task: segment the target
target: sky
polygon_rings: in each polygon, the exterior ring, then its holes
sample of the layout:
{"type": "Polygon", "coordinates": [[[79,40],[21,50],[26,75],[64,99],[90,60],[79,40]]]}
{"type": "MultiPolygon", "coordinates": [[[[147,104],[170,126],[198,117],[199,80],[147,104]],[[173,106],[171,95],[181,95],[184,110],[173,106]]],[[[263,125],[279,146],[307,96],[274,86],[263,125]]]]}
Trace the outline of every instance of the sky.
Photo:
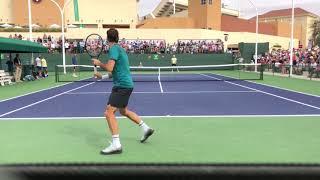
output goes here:
{"type": "MultiPolygon", "coordinates": [[[[273,10],[288,8],[292,8],[291,7],[292,0],[252,0],[252,1],[258,9],[259,14],[260,14],[273,10]]],[[[223,3],[227,5],[227,7],[235,9],[239,9],[240,6],[240,8],[241,16],[245,18],[250,18],[254,16],[255,16],[256,12],[254,7],[250,4],[248,0],[222,0],[223,3]]],[[[296,7],[300,7],[306,10],[316,14],[320,16],[320,0],[293,0],[295,1],[295,5],[296,7]]],[[[138,9],[139,16],[143,16],[152,12],[157,5],[158,5],[161,0],[140,0],[138,9]]]]}

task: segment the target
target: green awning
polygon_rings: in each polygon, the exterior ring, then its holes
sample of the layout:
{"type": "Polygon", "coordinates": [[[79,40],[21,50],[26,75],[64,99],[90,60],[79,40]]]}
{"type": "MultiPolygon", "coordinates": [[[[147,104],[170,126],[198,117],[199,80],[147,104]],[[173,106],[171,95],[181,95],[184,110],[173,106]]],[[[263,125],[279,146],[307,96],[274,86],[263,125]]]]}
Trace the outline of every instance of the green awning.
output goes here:
{"type": "Polygon", "coordinates": [[[0,53],[44,53],[48,52],[48,49],[40,44],[28,41],[22,40],[13,39],[0,37],[0,53]]]}

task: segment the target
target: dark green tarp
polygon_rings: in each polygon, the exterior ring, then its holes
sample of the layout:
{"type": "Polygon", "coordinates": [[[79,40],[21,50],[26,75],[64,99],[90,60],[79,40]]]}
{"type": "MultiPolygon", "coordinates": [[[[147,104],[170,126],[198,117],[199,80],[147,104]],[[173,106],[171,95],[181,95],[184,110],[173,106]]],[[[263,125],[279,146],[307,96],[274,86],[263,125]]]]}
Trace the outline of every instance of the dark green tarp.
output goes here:
{"type": "MultiPolygon", "coordinates": [[[[238,46],[239,47],[242,58],[244,58],[244,63],[250,63],[253,58],[255,54],[255,43],[246,43],[241,42],[238,46]]],[[[265,42],[267,43],[258,43],[258,56],[263,54],[267,52],[269,52],[269,42],[265,42]]]]}
{"type": "Polygon", "coordinates": [[[44,53],[48,52],[48,49],[40,44],[28,41],[22,40],[13,39],[0,37],[0,53],[44,53]]]}

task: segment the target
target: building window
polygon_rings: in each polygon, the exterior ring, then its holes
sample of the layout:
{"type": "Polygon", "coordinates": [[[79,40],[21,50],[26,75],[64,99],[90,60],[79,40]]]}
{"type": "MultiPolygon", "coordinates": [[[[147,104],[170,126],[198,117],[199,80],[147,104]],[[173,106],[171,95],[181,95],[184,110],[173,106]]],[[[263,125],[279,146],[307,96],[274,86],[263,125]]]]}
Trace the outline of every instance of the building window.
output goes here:
{"type": "Polygon", "coordinates": [[[214,0],[209,0],[209,4],[212,5],[212,1],[214,0]]]}
{"type": "Polygon", "coordinates": [[[206,0],[201,0],[201,5],[205,5],[206,4],[206,0]]]}

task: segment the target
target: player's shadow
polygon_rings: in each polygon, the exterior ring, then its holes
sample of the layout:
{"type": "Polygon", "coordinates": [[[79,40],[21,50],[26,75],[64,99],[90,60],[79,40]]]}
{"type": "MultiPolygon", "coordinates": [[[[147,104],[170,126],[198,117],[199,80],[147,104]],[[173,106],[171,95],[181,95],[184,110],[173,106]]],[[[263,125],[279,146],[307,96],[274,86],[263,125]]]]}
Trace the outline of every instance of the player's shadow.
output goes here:
{"type": "Polygon", "coordinates": [[[106,130],[105,131],[106,126],[103,126],[100,128],[95,129],[84,126],[73,126],[69,125],[71,126],[67,126],[63,129],[63,133],[69,135],[67,136],[75,137],[75,140],[80,141],[81,141],[81,137],[85,142],[88,146],[99,147],[104,144],[108,143],[107,139],[106,130]]]}
{"type": "MultiPolygon", "coordinates": [[[[85,143],[89,145],[90,146],[101,148],[102,144],[104,146],[110,143],[108,142],[111,141],[111,135],[109,131],[108,126],[103,124],[98,128],[94,128],[98,126],[91,126],[93,127],[87,126],[81,126],[69,125],[64,127],[62,131],[63,134],[67,134],[69,137],[73,138],[77,141],[85,140],[85,143]]],[[[121,136],[121,141],[125,143],[126,142],[140,142],[141,135],[142,135],[139,130],[141,129],[137,129],[136,133],[131,134],[127,134],[124,132],[121,136]]]]}

